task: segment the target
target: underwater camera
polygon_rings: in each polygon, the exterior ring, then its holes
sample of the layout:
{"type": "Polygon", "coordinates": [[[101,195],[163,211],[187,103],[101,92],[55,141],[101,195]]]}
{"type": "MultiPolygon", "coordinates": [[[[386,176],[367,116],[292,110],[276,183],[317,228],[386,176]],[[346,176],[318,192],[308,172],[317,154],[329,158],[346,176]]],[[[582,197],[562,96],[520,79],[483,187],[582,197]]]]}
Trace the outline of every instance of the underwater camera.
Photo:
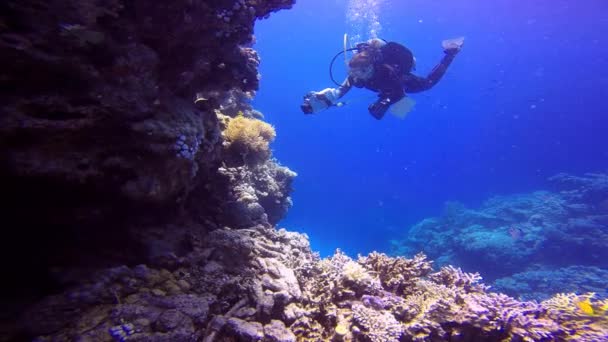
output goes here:
{"type": "Polygon", "coordinates": [[[311,98],[314,102],[315,101],[314,94],[313,92],[309,92],[304,96],[304,100],[301,106],[302,111],[306,114],[311,114],[314,112],[313,107],[311,103],[311,98]]]}

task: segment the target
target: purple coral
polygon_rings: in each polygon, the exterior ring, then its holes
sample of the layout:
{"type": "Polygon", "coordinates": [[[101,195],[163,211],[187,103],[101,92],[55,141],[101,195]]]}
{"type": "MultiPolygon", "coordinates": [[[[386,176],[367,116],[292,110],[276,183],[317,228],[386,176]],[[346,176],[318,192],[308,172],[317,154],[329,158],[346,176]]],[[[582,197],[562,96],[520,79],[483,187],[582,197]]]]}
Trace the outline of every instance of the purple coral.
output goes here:
{"type": "Polygon", "coordinates": [[[361,298],[362,303],[366,306],[375,309],[379,310],[384,309],[387,305],[387,304],[381,297],[369,295],[363,295],[361,298]]]}
{"type": "Polygon", "coordinates": [[[203,135],[200,133],[188,138],[185,134],[180,134],[177,138],[173,148],[177,151],[177,156],[186,159],[190,160],[194,160],[195,157],[203,140],[203,135]]]}
{"type": "Polygon", "coordinates": [[[123,342],[127,341],[128,337],[134,334],[135,332],[135,328],[133,324],[129,323],[124,323],[126,324],[122,324],[115,326],[111,327],[108,331],[109,333],[115,341],[123,342]]]}

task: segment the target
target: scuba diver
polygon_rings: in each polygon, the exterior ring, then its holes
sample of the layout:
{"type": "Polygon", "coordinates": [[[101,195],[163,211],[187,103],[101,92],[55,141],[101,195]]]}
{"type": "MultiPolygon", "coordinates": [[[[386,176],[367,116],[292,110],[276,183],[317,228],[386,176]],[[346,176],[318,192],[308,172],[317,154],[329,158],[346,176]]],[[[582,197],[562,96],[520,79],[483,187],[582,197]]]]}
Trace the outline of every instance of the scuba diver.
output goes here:
{"type": "Polygon", "coordinates": [[[453,60],[464,44],[464,37],[454,39],[444,40],[442,44],[445,54],[440,62],[429,74],[426,78],[420,77],[411,73],[415,68],[415,59],[411,51],[402,45],[394,42],[389,42],[376,38],[357,44],[355,48],[346,49],[335,56],[330,65],[330,76],[338,88],[327,88],[318,92],[309,92],[304,98],[304,102],[300,107],[305,114],[313,114],[333,106],[341,106],[345,103],[339,101],[352,87],[365,88],[378,93],[378,100],[367,107],[370,113],[375,118],[380,120],[391,106],[399,107],[406,112],[411,109],[413,101],[407,97],[405,93],[414,93],[427,90],[434,86],[442,77],[453,60]],[[340,84],[335,81],[331,72],[333,63],[338,56],[347,51],[357,51],[348,63],[348,77],[340,84]]]}

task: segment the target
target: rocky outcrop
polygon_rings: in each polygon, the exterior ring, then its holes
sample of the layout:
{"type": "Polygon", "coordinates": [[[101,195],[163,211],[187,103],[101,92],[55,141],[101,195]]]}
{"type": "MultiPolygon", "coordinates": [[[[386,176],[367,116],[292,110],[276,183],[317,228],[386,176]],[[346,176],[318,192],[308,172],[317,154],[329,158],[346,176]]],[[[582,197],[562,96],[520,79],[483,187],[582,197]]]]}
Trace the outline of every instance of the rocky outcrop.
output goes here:
{"type": "Polygon", "coordinates": [[[0,246],[1,266],[10,276],[2,295],[10,307],[6,312],[13,317],[23,303],[63,288],[62,271],[87,268],[90,274],[101,268],[142,263],[172,267],[191,249],[184,241],[196,229],[204,230],[227,226],[242,228],[260,224],[269,228],[280,219],[290,205],[291,181],[295,174],[266,157],[255,169],[240,165],[230,165],[230,169],[220,169],[227,157],[219,111],[228,116],[260,117],[248,103],[258,87],[258,54],[251,48],[254,21],[268,17],[272,11],[292,7],[294,0],[158,1],[89,0],[9,1],[0,3],[0,100],[0,180],[2,203],[0,213],[4,221],[0,246]],[[234,213],[244,214],[235,220],[234,213]]]}
{"type": "Polygon", "coordinates": [[[560,174],[550,178],[550,184],[556,191],[538,191],[531,193],[494,197],[484,202],[480,208],[469,209],[458,203],[447,203],[442,217],[425,219],[411,228],[406,239],[393,242],[393,253],[403,255],[411,254],[422,251],[443,264],[457,265],[465,269],[481,273],[489,280],[501,279],[499,288],[513,295],[525,298],[544,299],[555,293],[572,291],[577,288],[576,284],[590,292],[605,293],[598,284],[608,281],[604,272],[596,272],[595,268],[608,268],[608,251],[605,247],[608,243],[608,176],[604,174],[588,174],[581,176],[560,174]],[[581,271],[574,279],[566,281],[567,275],[574,276],[574,269],[581,271]]]}
{"type": "Polygon", "coordinates": [[[141,265],[112,267],[99,272],[78,285],[30,306],[19,321],[22,335],[40,341],[88,340],[103,341],[325,341],[452,341],[545,340],[576,341],[581,335],[588,340],[600,340],[608,331],[607,321],[602,312],[591,321],[575,304],[586,299],[597,310],[608,303],[586,296],[560,295],[542,303],[518,301],[503,294],[489,293],[477,274],[469,274],[450,266],[433,273],[430,262],[421,254],[412,259],[390,257],[376,252],[354,260],[339,252],[330,258],[321,260],[311,252],[307,238],[303,235],[258,226],[239,230],[219,229],[193,239],[193,250],[172,270],[141,265]]]}
{"type": "MultiPolygon", "coordinates": [[[[281,322],[275,320],[288,304],[302,299],[302,291],[295,270],[315,260],[306,237],[302,235],[260,226],[237,230],[227,228],[213,229],[191,226],[191,232],[180,242],[190,247],[183,255],[165,258],[164,266],[149,267],[143,264],[129,267],[125,265],[100,270],[86,276],[61,272],[66,284],[76,279],[78,283],[60,294],[49,296],[28,308],[22,315],[18,325],[21,334],[30,338],[38,335],[40,341],[87,339],[101,341],[122,338],[135,341],[159,341],[214,340],[217,335],[225,335],[242,340],[260,340],[265,336],[274,341],[296,341],[293,333],[281,322]]],[[[176,227],[165,227],[165,232],[173,231],[176,227]]]]}

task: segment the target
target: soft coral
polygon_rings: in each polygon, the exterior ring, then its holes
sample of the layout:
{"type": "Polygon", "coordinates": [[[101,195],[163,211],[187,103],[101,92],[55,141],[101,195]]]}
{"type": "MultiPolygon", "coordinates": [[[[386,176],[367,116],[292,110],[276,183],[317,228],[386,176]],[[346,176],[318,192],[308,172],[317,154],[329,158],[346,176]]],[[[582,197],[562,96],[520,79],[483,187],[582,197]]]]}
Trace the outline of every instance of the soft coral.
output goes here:
{"type": "Polygon", "coordinates": [[[223,133],[227,143],[227,148],[233,153],[241,155],[246,163],[255,164],[267,160],[270,156],[270,149],[269,145],[274,139],[276,135],[274,128],[269,124],[261,120],[249,118],[240,115],[229,120],[223,133]]]}

